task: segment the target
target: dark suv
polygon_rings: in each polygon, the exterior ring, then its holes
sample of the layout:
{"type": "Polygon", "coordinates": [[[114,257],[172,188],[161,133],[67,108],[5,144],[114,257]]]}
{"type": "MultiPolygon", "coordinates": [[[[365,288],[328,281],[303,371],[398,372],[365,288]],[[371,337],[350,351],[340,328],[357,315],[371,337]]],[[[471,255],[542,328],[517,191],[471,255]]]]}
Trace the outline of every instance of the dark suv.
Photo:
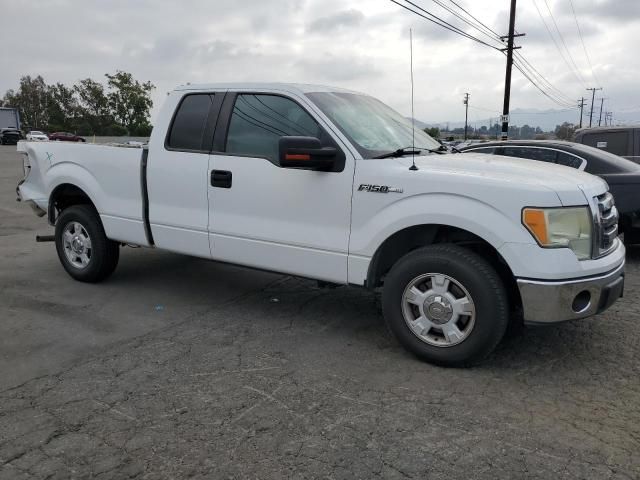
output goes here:
{"type": "Polygon", "coordinates": [[[4,145],[11,144],[15,145],[22,137],[22,133],[18,130],[14,128],[2,128],[0,131],[0,144],[4,145]]]}
{"type": "Polygon", "coordinates": [[[587,145],[624,157],[637,163],[640,163],[640,125],[633,127],[608,127],[586,128],[577,130],[575,137],[575,142],[587,145]]]}

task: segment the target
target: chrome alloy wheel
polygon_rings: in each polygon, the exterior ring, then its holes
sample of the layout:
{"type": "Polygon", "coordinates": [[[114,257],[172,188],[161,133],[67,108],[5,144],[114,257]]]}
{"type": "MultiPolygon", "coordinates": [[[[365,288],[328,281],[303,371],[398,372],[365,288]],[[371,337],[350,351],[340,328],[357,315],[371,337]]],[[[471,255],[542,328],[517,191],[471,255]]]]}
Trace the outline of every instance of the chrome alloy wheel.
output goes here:
{"type": "Polygon", "coordinates": [[[76,268],[81,269],[87,267],[91,259],[92,249],[91,239],[86,229],[79,223],[74,221],[67,224],[64,228],[62,235],[62,239],[65,255],[68,261],[76,268]]]}
{"type": "Polygon", "coordinates": [[[404,320],[410,329],[419,339],[428,344],[439,347],[449,347],[460,343],[466,339],[474,328],[476,312],[474,303],[469,293],[461,283],[448,275],[436,273],[428,273],[419,276],[410,281],[404,291],[402,298],[402,309],[404,320]]]}

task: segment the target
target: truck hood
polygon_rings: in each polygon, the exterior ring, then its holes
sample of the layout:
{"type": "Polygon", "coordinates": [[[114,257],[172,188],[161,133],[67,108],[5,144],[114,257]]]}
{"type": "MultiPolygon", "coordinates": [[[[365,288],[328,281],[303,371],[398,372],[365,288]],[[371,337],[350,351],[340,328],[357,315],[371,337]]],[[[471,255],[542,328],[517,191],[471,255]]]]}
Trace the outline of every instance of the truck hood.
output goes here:
{"type": "MultiPolygon", "coordinates": [[[[461,154],[435,154],[415,157],[415,161],[420,171],[426,174],[438,172],[446,175],[470,177],[492,181],[507,182],[524,186],[531,186],[537,188],[544,187],[556,193],[562,205],[584,205],[586,200],[603,193],[608,190],[607,182],[598,177],[569,167],[532,160],[504,156],[470,153],[461,154]]],[[[409,156],[396,159],[408,168],[412,163],[412,158],[409,156]]]]}

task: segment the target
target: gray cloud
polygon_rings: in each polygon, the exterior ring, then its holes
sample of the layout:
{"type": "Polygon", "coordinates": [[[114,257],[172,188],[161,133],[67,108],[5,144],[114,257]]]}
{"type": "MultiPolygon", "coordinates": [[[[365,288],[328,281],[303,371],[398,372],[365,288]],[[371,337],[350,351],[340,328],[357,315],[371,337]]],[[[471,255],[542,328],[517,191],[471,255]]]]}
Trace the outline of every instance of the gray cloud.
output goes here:
{"type": "Polygon", "coordinates": [[[341,28],[354,27],[358,26],[364,20],[365,16],[361,11],[354,9],[347,10],[343,10],[331,15],[318,18],[311,22],[306,30],[311,33],[327,33],[341,28]]]}
{"type": "MultiPolygon", "coordinates": [[[[0,41],[5,46],[0,73],[0,93],[17,86],[20,75],[43,75],[47,83],[61,82],[71,84],[85,77],[104,80],[103,74],[119,69],[131,72],[137,78],[155,83],[154,100],[158,106],[167,90],[185,82],[254,81],[289,81],[332,84],[371,93],[405,114],[409,111],[409,83],[408,28],[414,28],[414,65],[416,85],[416,117],[426,120],[455,120],[463,114],[460,94],[470,91],[474,105],[500,111],[504,78],[504,56],[436,26],[387,1],[351,0],[346,9],[344,0],[215,0],[190,0],[187,7],[174,0],[83,0],[32,0],[28,2],[3,2],[0,41]]],[[[613,105],[640,105],[637,80],[640,63],[632,48],[640,23],[640,0],[573,0],[595,71],[613,105]]],[[[574,99],[586,93],[560,58],[530,1],[518,3],[517,30],[527,32],[520,51],[550,81],[574,99]]],[[[570,50],[585,77],[590,74],[567,1],[549,1],[570,50]]],[[[463,0],[462,5],[501,35],[507,30],[508,14],[504,5],[488,0],[463,0]]],[[[515,72],[512,93],[513,108],[554,108],[554,104],[540,94],[519,72],[515,72]]],[[[466,30],[470,28],[442,10],[439,15],[466,30]]],[[[425,9],[437,11],[435,5],[423,2],[425,9]]],[[[536,0],[544,10],[543,0],[536,0]]]]}
{"type": "Polygon", "coordinates": [[[296,69],[302,70],[306,76],[313,78],[313,83],[336,82],[351,81],[359,79],[363,79],[380,73],[371,60],[363,57],[326,54],[322,56],[310,59],[303,58],[294,65],[296,69]]]}

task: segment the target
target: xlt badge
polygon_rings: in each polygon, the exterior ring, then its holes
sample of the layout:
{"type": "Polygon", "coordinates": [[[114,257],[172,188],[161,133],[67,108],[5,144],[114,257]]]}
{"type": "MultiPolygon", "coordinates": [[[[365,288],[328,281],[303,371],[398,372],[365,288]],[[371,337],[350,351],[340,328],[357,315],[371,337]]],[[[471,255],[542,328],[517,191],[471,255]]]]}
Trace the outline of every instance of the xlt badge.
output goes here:
{"type": "Polygon", "coordinates": [[[384,185],[360,184],[358,191],[362,191],[382,193],[403,193],[403,188],[392,187],[384,185]]]}

